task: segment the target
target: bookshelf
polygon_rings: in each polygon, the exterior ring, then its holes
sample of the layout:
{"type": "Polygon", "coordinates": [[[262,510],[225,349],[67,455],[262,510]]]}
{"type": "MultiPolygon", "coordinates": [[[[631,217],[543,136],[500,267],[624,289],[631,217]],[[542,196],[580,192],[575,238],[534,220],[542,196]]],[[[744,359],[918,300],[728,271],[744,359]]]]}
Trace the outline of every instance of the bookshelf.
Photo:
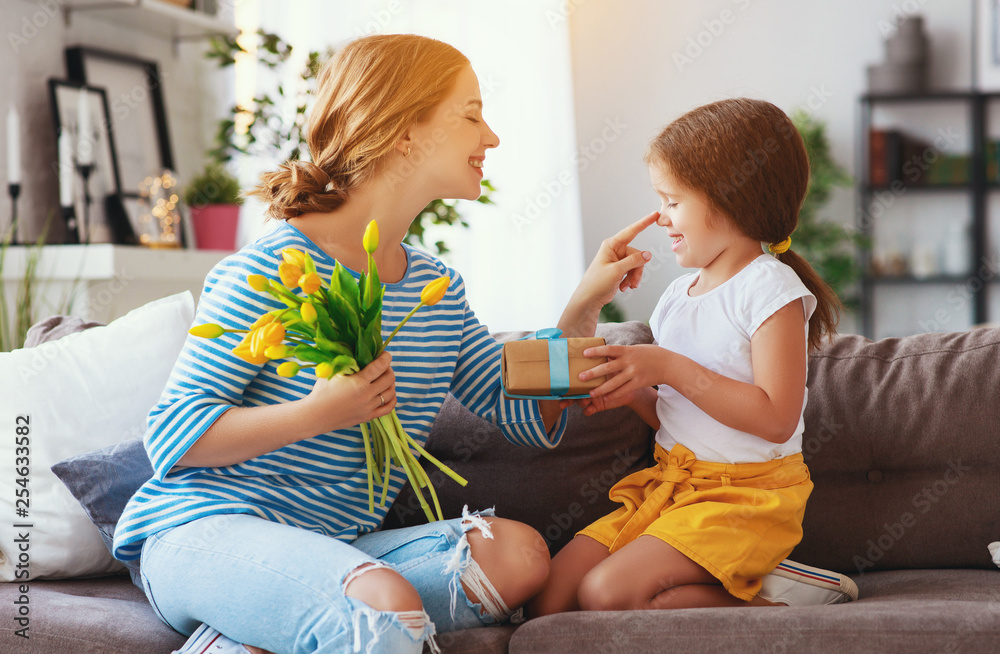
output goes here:
{"type": "MultiPolygon", "coordinates": [[[[989,321],[989,291],[995,274],[982,274],[982,265],[988,261],[988,195],[1000,188],[1000,137],[989,138],[987,113],[991,103],[1000,99],[999,93],[959,92],[937,92],[933,93],[892,95],[868,94],[860,98],[860,132],[857,227],[871,239],[872,248],[861,254],[863,271],[860,300],[860,330],[870,338],[882,337],[878,325],[879,315],[892,311],[876,298],[883,293],[921,293],[935,291],[939,296],[960,298],[950,307],[941,306],[936,310],[924,309],[926,319],[919,322],[919,331],[950,330],[989,321]],[[901,217],[887,215],[894,204],[897,210],[904,204],[937,212],[936,232],[929,246],[902,248],[896,253],[884,247],[885,223],[901,217]],[[937,135],[914,135],[916,123],[909,119],[933,106],[960,116],[964,127],[958,132],[938,126],[937,135]],[[893,124],[876,125],[872,118],[875,111],[893,115],[893,124]],[[957,320],[935,320],[944,310],[966,312],[957,320]],[[961,142],[957,148],[950,147],[952,140],[961,142]]],[[[895,225],[897,233],[907,230],[919,232],[918,225],[895,225]]]]}

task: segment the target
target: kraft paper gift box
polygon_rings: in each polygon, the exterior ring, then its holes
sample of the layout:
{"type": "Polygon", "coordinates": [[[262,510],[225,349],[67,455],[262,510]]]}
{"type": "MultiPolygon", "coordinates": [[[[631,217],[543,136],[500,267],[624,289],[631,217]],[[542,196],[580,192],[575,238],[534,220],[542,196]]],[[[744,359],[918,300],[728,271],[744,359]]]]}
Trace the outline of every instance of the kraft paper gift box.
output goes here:
{"type": "Polygon", "coordinates": [[[502,359],[502,381],[505,395],[509,397],[536,399],[562,399],[587,397],[589,391],[606,381],[606,377],[602,376],[583,382],[578,379],[580,373],[607,361],[606,357],[585,358],[582,353],[588,348],[605,345],[605,339],[598,337],[562,339],[558,329],[536,331],[536,339],[512,341],[504,344],[502,359]]]}

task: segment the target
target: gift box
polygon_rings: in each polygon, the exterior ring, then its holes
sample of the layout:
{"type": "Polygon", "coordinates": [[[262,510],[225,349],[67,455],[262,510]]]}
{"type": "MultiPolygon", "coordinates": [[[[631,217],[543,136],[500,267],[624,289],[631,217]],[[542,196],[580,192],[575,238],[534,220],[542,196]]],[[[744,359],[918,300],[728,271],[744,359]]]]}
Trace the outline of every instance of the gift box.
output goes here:
{"type": "Polygon", "coordinates": [[[502,384],[505,396],[522,399],[572,399],[588,397],[588,392],[606,381],[605,375],[583,382],[578,379],[580,373],[607,361],[606,357],[584,357],[582,353],[588,348],[605,345],[605,339],[598,337],[561,339],[561,329],[545,329],[535,333],[535,339],[512,341],[504,344],[502,358],[502,384]]]}

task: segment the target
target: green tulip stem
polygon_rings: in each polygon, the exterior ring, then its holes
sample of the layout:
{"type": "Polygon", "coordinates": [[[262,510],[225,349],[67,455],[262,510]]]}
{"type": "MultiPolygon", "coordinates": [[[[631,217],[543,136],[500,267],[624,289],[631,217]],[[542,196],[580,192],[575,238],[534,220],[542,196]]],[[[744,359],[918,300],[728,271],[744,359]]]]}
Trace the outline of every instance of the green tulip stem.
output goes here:
{"type": "Polygon", "coordinates": [[[374,462],[368,430],[365,423],[361,423],[360,427],[362,433],[365,451],[367,474],[367,480],[369,500],[369,513],[374,514],[374,483],[373,474],[374,462]]]}
{"type": "Polygon", "coordinates": [[[417,304],[397,326],[389,336],[383,343],[376,356],[380,355],[405,323],[415,314],[417,310],[424,306],[422,301],[417,304]]]}

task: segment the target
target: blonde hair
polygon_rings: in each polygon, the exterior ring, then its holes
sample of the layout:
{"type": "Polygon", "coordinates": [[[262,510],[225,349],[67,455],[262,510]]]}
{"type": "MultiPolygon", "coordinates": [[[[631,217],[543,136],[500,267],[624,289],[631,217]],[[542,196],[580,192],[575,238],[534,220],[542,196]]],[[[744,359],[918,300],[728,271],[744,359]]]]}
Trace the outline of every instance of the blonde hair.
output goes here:
{"type": "MultiPolygon", "coordinates": [[[[652,141],[645,156],[647,165],[662,165],[684,186],[704,194],[711,205],[742,233],[756,240],[771,244],[780,243],[790,236],[798,225],[799,211],[809,183],[809,163],[803,140],[791,120],[781,109],[766,101],[746,98],[735,98],[704,105],[685,114],[664,128],[652,141]]],[[[811,349],[819,348],[825,335],[834,335],[842,302],[804,258],[789,249],[776,257],[792,268],[817,300],[817,307],[809,323],[808,342],[811,349]]]]}
{"type": "Polygon", "coordinates": [[[351,42],[335,53],[323,66],[317,78],[316,98],[308,123],[308,146],[312,161],[288,160],[276,170],[261,175],[260,184],[248,193],[268,203],[268,217],[284,220],[309,212],[329,212],[339,207],[354,189],[374,176],[394,150],[396,144],[410,126],[422,119],[453,90],[457,76],[470,62],[460,51],[445,43],[421,35],[369,35],[351,42]]]}

